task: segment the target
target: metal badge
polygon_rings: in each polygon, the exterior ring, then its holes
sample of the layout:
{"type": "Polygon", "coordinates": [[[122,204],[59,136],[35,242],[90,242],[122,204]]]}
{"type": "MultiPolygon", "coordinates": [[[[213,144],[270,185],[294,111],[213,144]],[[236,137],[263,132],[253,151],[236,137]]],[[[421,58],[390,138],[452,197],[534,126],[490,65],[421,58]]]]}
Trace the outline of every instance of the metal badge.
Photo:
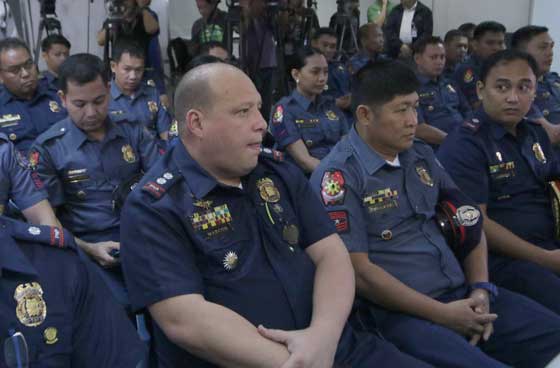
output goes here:
{"type": "Polygon", "coordinates": [[[131,163],[132,163],[136,161],[136,157],[133,149],[129,144],[125,144],[121,149],[123,156],[123,158],[126,162],[131,163]]]}
{"type": "Polygon", "coordinates": [[[480,211],[474,207],[469,205],[465,205],[458,208],[455,215],[458,223],[463,226],[472,226],[478,223],[480,216],[480,211]]]}
{"type": "Polygon", "coordinates": [[[434,182],[426,168],[425,168],[421,166],[416,166],[416,171],[422,183],[431,187],[435,186],[434,185],[434,182]]]}
{"type": "Polygon", "coordinates": [[[532,149],[534,153],[535,157],[539,162],[543,164],[547,162],[546,158],[542,149],[541,145],[538,142],[533,144],[532,149]]]}
{"type": "Polygon", "coordinates": [[[161,177],[156,179],[156,183],[160,185],[163,185],[167,183],[167,180],[164,178],[161,177]]]}
{"type": "Polygon", "coordinates": [[[495,154],[497,159],[498,159],[498,161],[502,162],[503,160],[501,153],[498,150],[495,154]]]}
{"type": "Polygon", "coordinates": [[[10,133],[12,134],[9,134],[8,138],[12,141],[15,141],[17,139],[17,135],[14,133],[10,133]]]}
{"type": "Polygon", "coordinates": [[[37,236],[41,234],[41,232],[40,228],[33,226],[32,226],[28,228],[29,235],[30,234],[34,236],[37,236]]]}
{"type": "Polygon", "coordinates": [[[148,101],[147,104],[148,108],[151,113],[157,113],[159,109],[157,103],[154,101],[148,101]]]}
{"type": "Polygon", "coordinates": [[[43,291],[39,283],[35,282],[18,285],[14,293],[14,298],[17,302],[16,311],[16,315],[19,321],[24,325],[30,327],[35,327],[44,322],[47,314],[47,309],[46,304],[42,297],[43,291]]]}
{"type": "Polygon", "coordinates": [[[147,85],[151,87],[155,87],[156,85],[155,81],[152,79],[148,79],[146,82],[147,85]]]}
{"type": "Polygon", "coordinates": [[[53,100],[49,102],[49,107],[51,112],[56,113],[61,111],[59,104],[55,101],[53,100]]]}
{"type": "Polygon", "coordinates": [[[392,239],[392,235],[393,235],[391,230],[387,229],[382,231],[381,236],[383,240],[388,241],[392,239]]]}
{"type": "Polygon", "coordinates": [[[334,111],[330,110],[326,112],[326,115],[329,120],[334,121],[339,120],[339,118],[337,114],[334,111]]]}
{"type": "Polygon", "coordinates": [[[448,90],[452,93],[456,93],[456,91],[452,85],[450,84],[447,85],[448,90]]]}
{"type": "Polygon", "coordinates": [[[167,172],[163,174],[163,178],[167,180],[169,180],[173,179],[173,175],[171,173],[167,172]]]}
{"type": "Polygon", "coordinates": [[[238,259],[239,261],[237,254],[233,251],[229,251],[224,257],[222,262],[223,264],[224,269],[228,270],[226,271],[231,271],[235,269],[236,268],[238,264],[238,259]]]}
{"type": "Polygon", "coordinates": [[[78,198],[82,200],[86,198],[86,192],[82,190],[81,190],[76,193],[76,194],[78,198]]]}
{"type": "Polygon", "coordinates": [[[44,330],[43,335],[46,344],[48,345],[52,345],[58,342],[58,330],[54,327],[49,327],[44,330]]]}
{"type": "Polygon", "coordinates": [[[257,181],[257,185],[261,197],[265,202],[272,203],[277,203],[280,199],[280,194],[273,181],[269,178],[264,178],[257,181]]]}
{"type": "Polygon", "coordinates": [[[298,244],[299,240],[299,230],[296,225],[291,224],[289,225],[284,226],[282,234],[283,235],[283,239],[289,244],[293,246],[298,244]]]}

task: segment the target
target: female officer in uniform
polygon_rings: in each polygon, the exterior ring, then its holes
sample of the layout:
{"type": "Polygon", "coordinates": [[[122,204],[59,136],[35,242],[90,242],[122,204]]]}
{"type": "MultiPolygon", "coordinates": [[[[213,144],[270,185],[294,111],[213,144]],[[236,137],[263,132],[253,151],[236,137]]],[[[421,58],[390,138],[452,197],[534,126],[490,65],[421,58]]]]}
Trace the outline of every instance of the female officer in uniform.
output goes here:
{"type": "Polygon", "coordinates": [[[309,48],[298,49],[295,56],[291,74],[297,85],[296,89],[288,96],[282,98],[274,108],[269,126],[270,130],[276,141],[277,148],[286,151],[296,164],[307,173],[312,172],[319,163],[321,159],[327,155],[333,147],[348,130],[347,122],[343,113],[336,107],[335,100],[322,95],[328,79],[328,64],[326,59],[319,51],[309,48]]]}

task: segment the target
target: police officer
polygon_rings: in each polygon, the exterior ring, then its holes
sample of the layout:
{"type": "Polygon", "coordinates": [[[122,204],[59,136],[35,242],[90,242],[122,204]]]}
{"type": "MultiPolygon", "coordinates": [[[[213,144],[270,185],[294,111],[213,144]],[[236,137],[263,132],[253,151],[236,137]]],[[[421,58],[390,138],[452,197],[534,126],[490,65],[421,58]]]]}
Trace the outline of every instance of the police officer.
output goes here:
{"type": "Polygon", "coordinates": [[[537,124],[524,118],[530,108],[535,94],[537,67],[533,57],[518,51],[508,51],[491,56],[483,67],[477,93],[482,98],[483,108],[455,134],[449,136],[438,152],[438,157],[459,186],[480,205],[485,216],[484,226],[492,253],[490,257],[490,277],[497,284],[530,297],[560,314],[560,295],[549,291],[560,287],[560,280],[556,274],[560,273],[560,253],[555,226],[559,225],[560,218],[555,218],[546,182],[560,176],[560,167],[545,131],[537,124]]]}
{"type": "Polygon", "coordinates": [[[492,21],[486,21],[477,25],[474,31],[472,43],[473,51],[469,58],[457,66],[455,70],[454,77],[455,81],[473,108],[474,111],[480,105],[476,91],[476,86],[480,76],[480,69],[484,60],[493,54],[506,48],[505,39],[506,28],[502,24],[492,21]]]}
{"type": "Polygon", "coordinates": [[[199,367],[230,366],[283,367],[332,367],[334,362],[355,368],[379,366],[404,367],[425,367],[422,363],[403,355],[390,345],[370,335],[358,335],[345,325],[354,294],[353,277],[348,255],[303,175],[294,165],[279,161],[280,157],[272,152],[260,154],[266,124],[259,112],[260,97],[249,78],[235,67],[222,63],[212,63],[195,68],[186,75],[178,87],[175,107],[180,120],[180,140],[146,175],[129,197],[123,211],[122,236],[123,265],[133,307],[147,307],[155,320],[155,343],[160,367],[194,366],[199,367]]]}
{"type": "Polygon", "coordinates": [[[133,327],[122,310],[111,300],[105,287],[97,280],[97,276],[88,265],[80,260],[71,248],[75,247],[71,234],[62,228],[27,224],[0,216],[0,343],[3,347],[0,351],[0,365],[8,367],[114,367],[138,367],[144,353],[142,345],[138,339],[133,327]]]}
{"type": "Polygon", "coordinates": [[[56,122],[66,117],[66,111],[61,105],[55,91],[49,89],[45,83],[38,83],[38,76],[37,67],[32,58],[27,46],[23,41],[13,38],[0,39],[0,79],[4,86],[0,93],[0,132],[4,133],[15,144],[17,149],[25,154],[36,137],[56,122]]]}
{"type": "Polygon", "coordinates": [[[443,41],[438,37],[431,36],[419,40],[413,45],[414,59],[416,65],[417,75],[420,83],[420,87],[417,92],[419,96],[419,107],[427,123],[437,128],[446,133],[449,133],[457,128],[466,120],[472,117],[472,112],[468,102],[456,85],[453,80],[447,78],[442,75],[445,65],[446,55],[443,41]]]}
{"type": "Polygon", "coordinates": [[[458,29],[452,29],[445,34],[444,41],[446,63],[443,75],[452,80],[456,66],[462,62],[465,61],[468,56],[469,37],[458,29]]]}
{"type": "Polygon", "coordinates": [[[5,213],[8,205],[8,201],[11,200],[30,223],[55,226],[60,226],[58,221],[50,204],[47,199],[47,194],[44,190],[44,185],[37,175],[33,173],[29,170],[29,164],[26,158],[18,151],[15,148],[9,139],[2,133],[0,133],[0,215],[5,213]]]}
{"type": "Polygon", "coordinates": [[[348,69],[351,74],[355,74],[365,65],[370,61],[375,61],[379,59],[387,59],[387,57],[382,54],[384,47],[384,36],[382,28],[375,23],[368,23],[361,26],[359,30],[359,35],[361,47],[360,51],[350,58],[348,65],[348,69]]]}
{"type": "MultiPolygon", "coordinates": [[[[47,189],[51,203],[58,211],[61,223],[75,235],[79,246],[101,266],[110,267],[118,264],[115,253],[119,248],[119,212],[115,205],[116,198],[114,193],[120,193],[119,188],[128,185],[143,172],[147,171],[159,156],[152,136],[141,124],[122,121],[115,123],[108,118],[108,109],[110,94],[103,62],[98,57],[88,54],[79,54],[69,57],[60,68],[61,98],[70,115],[38,137],[30,152],[30,161],[47,189]]],[[[110,285],[121,302],[126,303],[125,294],[121,293],[118,270],[110,273],[110,285]]]]}
{"type": "Polygon", "coordinates": [[[115,78],[111,82],[111,101],[109,107],[111,118],[115,121],[125,120],[141,122],[155,136],[167,141],[171,122],[171,118],[167,110],[160,102],[159,92],[153,83],[143,81],[144,65],[144,54],[142,49],[131,42],[121,42],[115,47],[113,60],[111,62],[111,68],[115,78]]]}
{"type": "Polygon", "coordinates": [[[41,43],[41,55],[47,66],[47,70],[42,73],[41,81],[47,84],[49,88],[55,92],[59,91],[58,84],[58,70],[60,66],[69,55],[71,47],[70,42],[63,35],[57,34],[53,34],[46,37],[41,43]]]}
{"type": "Polygon", "coordinates": [[[328,66],[325,58],[319,51],[308,48],[302,48],[297,51],[295,57],[297,61],[292,70],[292,76],[296,82],[297,87],[290,96],[282,98],[273,109],[269,128],[275,139],[278,149],[285,150],[304,172],[308,173],[312,172],[319,162],[348,130],[347,122],[344,115],[336,106],[334,100],[321,95],[326,85],[328,73],[328,66]]]}
{"type": "Polygon", "coordinates": [[[486,264],[486,242],[480,227],[480,212],[465,195],[461,193],[437,161],[430,147],[414,139],[418,82],[414,74],[407,66],[392,61],[365,66],[359,73],[352,88],[357,120],[355,126],[321,163],[311,178],[312,188],[317,191],[350,252],[357,280],[357,291],[364,306],[361,321],[368,326],[371,318],[383,335],[405,352],[435,366],[472,367],[506,367],[500,362],[517,367],[543,367],[560,352],[560,317],[533,301],[489,283],[486,264]],[[462,261],[462,267],[447,243],[436,221],[436,207],[441,200],[457,204],[455,219],[464,229],[479,226],[478,236],[470,241],[474,246],[462,261]]]}

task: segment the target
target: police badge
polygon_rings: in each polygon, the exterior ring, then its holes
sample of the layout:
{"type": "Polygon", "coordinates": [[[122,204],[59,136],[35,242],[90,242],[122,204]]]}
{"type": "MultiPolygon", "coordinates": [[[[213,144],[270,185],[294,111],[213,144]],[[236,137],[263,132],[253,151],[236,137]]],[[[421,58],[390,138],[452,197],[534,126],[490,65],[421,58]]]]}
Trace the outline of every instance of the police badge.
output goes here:
{"type": "Polygon", "coordinates": [[[269,178],[264,178],[257,181],[257,186],[259,190],[260,195],[263,200],[268,203],[277,203],[280,199],[280,194],[273,181],[269,178]]]}
{"type": "Polygon", "coordinates": [[[135,162],[136,161],[136,157],[133,149],[130,145],[126,144],[121,149],[123,156],[123,158],[126,162],[131,163],[135,162]]]}
{"type": "Polygon", "coordinates": [[[151,113],[157,113],[159,109],[157,103],[154,101],[148,101],[147,104],[148,108],[151,113]]]}
{"type": "Polygon", "coordinates": [[[326,112],[326,115],[329,120],[334,121],[339,120],[339,118],[337,114],[331,110],[330,110],[326,112]]]}
{"type": "Polygon", "coordinates": [[[422,166],[416,166],[416,171],[419,177],[421,182],[428,186],[432,187],[434,186],[434,182],[426,168],[422,166]]]}
{"type": "Polygon", "coordinates": [[[28,327],[35,327],[44,322],[47,312],[46,304],[43,298],[43,291],[38,282],[27,283],[18,285],[14,293],[14,298],[17,302],[16,311],[16,315],[20,323],[28,327]]]}
{"type": "Polygon", "coordinates": [[[60,112],[60,107],[58,103],[55,101],[53,100],[49,102],[49,107],[51,111],[51,112],[55,113],[60,112]]]}
{"type": "Polygon", "coordinates": [[[547,162],[546,156],[545,156],[541,146],[538,142],[533,144],[532,149],[536,159],[541,163],[544,164],[547,162]]]}

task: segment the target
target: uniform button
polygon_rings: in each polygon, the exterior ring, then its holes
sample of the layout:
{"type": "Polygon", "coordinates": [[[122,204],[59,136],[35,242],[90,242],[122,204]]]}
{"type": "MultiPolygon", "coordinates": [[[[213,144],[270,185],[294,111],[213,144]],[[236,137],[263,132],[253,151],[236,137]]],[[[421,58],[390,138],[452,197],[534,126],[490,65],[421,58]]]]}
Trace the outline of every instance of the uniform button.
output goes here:
{"type": "Polygon", "coordinates": [[[232,271],[237,267],[239,259],[238,260],[238,255],[234,252],[233,251],[229,251],[224,257],[222,262],[223,264],[224,269],[228,271],[232,271]]]}
{"type": "Polygon", "coordinates": [[[434,106],[430,105],[429,107],[428,105],[428,111],[433,111],[434,110],[434,106]]]}
{"type": "Polygon", "coordinates": [[[163,178],[169,180],[173,179],[173,175],[171,173],[167,172],[163,174],[163,178]]]}
{"type": "Polygon", "coordinates": [[[65,132],[66,129],[64,127],[60,129],[61,132],[65,132]]]}
{"type": "Polygon", "coordinates": [[[387,229],[385,230],[383,230],[381,234],[382,239],[387,241],[392,239],[392,231],[387,229]]]}
{"type": "Polygon", "coordinates": [[[17,135],[13,133],[12,132],[9,136],[9,139],[13,141],[15,141],[17,139],[17,135]]]}
{"type": "Polygon", "coordinates": [[[306,140],[305,143],[307,147],[311,147],[313,145],[313,141],[311,140],[306,140]]]}
{"type": "Polygon", "coordinates": [[[86,197],[86,192],[82,190],[81,190],[77,192],[77,197],[80,199],[85,199],[86,197]]]}
{"type": "Polygon", "coordinates": [[[550,114],[549,110],[545,110],[547,109],[543,110],[543,116],[545,116],[545,117],[549,115],[550,114]]]}

